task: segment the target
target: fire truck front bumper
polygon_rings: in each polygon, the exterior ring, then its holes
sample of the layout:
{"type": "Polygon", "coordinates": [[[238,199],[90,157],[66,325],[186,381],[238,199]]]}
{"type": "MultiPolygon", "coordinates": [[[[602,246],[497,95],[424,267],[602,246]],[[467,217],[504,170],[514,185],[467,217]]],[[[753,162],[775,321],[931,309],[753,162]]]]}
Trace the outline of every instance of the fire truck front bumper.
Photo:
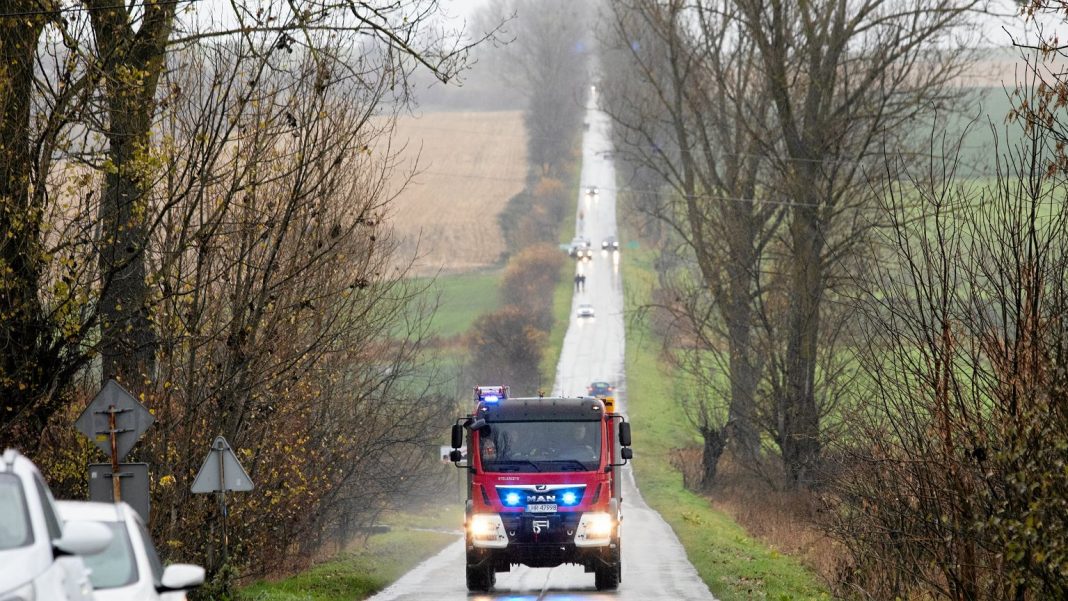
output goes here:
{"type": "Polygon", "coordinates": [[[489,560],[500,572],[512,564],[521,564],[533,567],[551,567],[567,563],[581,564],[589,568],[595,565],[618,562],[619,523],[609,514],[600,512],[537,514],[475,514],[468,520],[468,558],[478,565],[489,560]]]}

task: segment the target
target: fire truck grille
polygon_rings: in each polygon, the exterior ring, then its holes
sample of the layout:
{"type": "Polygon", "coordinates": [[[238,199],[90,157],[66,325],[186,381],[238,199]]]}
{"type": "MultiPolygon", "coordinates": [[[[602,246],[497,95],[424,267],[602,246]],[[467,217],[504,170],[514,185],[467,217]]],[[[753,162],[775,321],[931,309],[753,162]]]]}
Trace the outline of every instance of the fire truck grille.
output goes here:
{"type": "Polygon", "coordinates": [[[523,545],[528,544],[540,545],[569,544],[573,543],[575,532],[581,516],[581,512],[570,512],[553,514],[501,514],[511,544],[523,545]]]}

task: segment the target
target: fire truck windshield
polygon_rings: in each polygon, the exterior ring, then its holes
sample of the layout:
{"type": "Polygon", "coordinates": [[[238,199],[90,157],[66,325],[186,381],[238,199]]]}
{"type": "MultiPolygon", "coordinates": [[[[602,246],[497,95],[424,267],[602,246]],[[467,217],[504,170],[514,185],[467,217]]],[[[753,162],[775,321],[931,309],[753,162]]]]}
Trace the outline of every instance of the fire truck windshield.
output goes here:
{"type": "Polygon", "coordinates": [[[600,421],[532,421],[528,422],[497,422],[489,424],[479,432],[479,450],[483,470],[487,472],[542,472],[565,471],[592,471],[598,468],[601,456],[601,434],[600,421]]]}

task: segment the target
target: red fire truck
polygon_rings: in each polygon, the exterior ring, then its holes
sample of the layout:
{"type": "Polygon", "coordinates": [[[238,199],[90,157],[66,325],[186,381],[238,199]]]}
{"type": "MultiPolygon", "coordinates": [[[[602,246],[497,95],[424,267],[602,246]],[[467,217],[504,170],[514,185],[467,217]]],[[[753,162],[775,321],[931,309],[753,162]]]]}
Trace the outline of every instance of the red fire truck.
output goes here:
{"type": "Polygon", "coordinates": [[[511,398],[507,386],[479,386],[475,388],[476,409],[453,425],[451,459],[460,467],[466,467],[468,480],[465,522],[466,544],[466,580],[469,591],[488,591],[494,586],[497,572],[508,572],[512,566],[551,567],[566,563],[583,565],[586,571],[594,573],[597,590],[614,590],[621,580],[621,492],[619,468],[632,458],[629,422],[616,412],[611,398],[511,398]],[[465,430],[468,450],[465,463],[461,463],[465,430]]]}

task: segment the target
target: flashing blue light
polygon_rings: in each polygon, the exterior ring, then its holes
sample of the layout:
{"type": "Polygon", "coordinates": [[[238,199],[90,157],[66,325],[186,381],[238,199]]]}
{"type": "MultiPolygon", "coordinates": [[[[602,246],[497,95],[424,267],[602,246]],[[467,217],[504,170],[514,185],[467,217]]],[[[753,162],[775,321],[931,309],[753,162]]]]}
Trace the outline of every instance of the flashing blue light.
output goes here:
{"type": "Polygon", "coordinates": [[[574,505],[578,502],[578,497],[574,491],[567,491],[562,494],[561,499],[564,505],[574,505]]]}
{"type": "Polygon", "coordinates": [[[520,502],[520,495],[515,492],[509,492],[505,497],[505,504],[511,506],[517,506],[520,502]]]}
{"type": "Polygon", "coordinates": [[[474,390],[476,402],[496,403],[507,398],[509,390],[507,386],[475,386],[474,390]]]}

